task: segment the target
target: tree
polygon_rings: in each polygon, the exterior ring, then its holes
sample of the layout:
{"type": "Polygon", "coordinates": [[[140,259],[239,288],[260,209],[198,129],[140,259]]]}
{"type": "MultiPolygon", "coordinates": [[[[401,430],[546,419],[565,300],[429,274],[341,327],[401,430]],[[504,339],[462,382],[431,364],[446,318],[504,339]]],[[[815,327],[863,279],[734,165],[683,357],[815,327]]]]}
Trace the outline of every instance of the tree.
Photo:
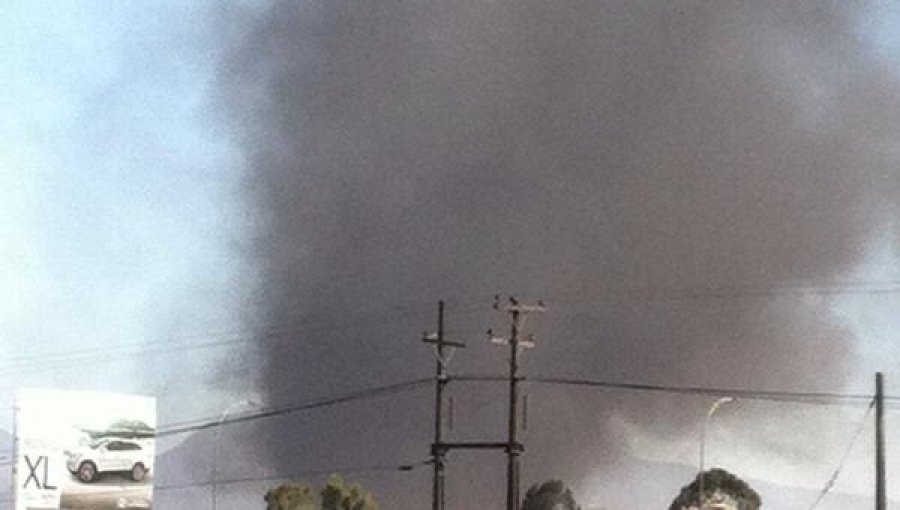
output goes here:
{"type": "Polygon", "coordinates": [[[267,503],[267,510],[378,510],[378,506],[372,494],[365,492],[359,484],[349,484],[341,477],[337,475],[330,475],[322,489],[318,490],[307,484],[294,483],[284,484],[267,492],[264,499],[267,503]]]}
{"type": "Polygon", "coordinates": [[[322,491],[322,510],[378,510],[378,506],[371,493],[365,493],[359,484],[348,485],[339,475],[331,475],[326,482],[326,484],[322,491]]]}
{"type": "Polygon", "coordinates": [[[321,506],[319,500],[319,495],[317,491],[309,485],[303,484],[289,483],[291,484],[284,484],[272,490],[268,491],[264,498],[267,503],[267,510],[320,510],[321,506]]]}
{"type": "MultiPolygon", "coordinates": [[[[727,508],[734,508],[738,510],[758,510],[761,505],[761,500],[758,494],[749,485],[739,478],[725,470],[719,468],[715,468],[703,473],[704,490],[705,498],[715,501],[723,498],[727,508]]],[[[699,508],[699,486],[700,474],[689,484],[683,487],[680,493],[670,505],[669,510],[682,510],[692,508],[699,508]]]]}
{"type": "Polygon", "coordinates": [[[580,508],[575,501],[570,489],[560,480],[551,480],[540,484],[535,484],[530,487],[526,493],[522,506],[522,510],[579,510],[580,508]]]}

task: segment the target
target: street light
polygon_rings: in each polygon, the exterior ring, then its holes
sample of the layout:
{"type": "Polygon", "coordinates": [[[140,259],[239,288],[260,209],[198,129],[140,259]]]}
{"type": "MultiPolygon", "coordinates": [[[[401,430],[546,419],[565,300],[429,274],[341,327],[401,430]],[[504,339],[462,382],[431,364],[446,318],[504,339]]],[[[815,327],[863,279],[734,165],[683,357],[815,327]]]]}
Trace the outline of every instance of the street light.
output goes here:
{"type": "Polygon", "coordinates": [[[215,510],[217,507],[217,495],[218,461],[219,451],[218,430],[231,412],[239,408],[244,407],[255,407],[260,404],[250,399],[245,399],[240,401],[234,402],[227,407],[222,413],[213,428],[213,436],[214,450],[212,458],[211,481],[211,495],[212,509],[215,510]]]}
{"type": "Polygon", "coordinates": [[[705,443],[707,426],[710,419],[715,412],[724,404],[735,401],[734,397],[722,397],[712,403],[707,412],[702,425],[700,442],[699,459],[699,491],[698,500],[699,510],[704,510],[705,506],[704,501],[704,479],[705,443]]]}

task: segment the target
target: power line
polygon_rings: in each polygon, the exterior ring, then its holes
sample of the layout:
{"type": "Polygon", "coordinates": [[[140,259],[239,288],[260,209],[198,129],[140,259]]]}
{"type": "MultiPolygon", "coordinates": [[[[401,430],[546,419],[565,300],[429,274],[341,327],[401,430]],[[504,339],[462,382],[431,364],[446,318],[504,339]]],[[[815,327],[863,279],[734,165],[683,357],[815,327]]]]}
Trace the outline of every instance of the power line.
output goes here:
{"type": "MultiPolygon", "coordinates": [[[[210,417],[171,423],[157,428],[155,437],[163,437],[203,430],[244,422],[252,421],[315,409],[322,408],[409,391],[430,384],[433,380],[429,378],[423,378],[393,384],[375,387],[326,398],[317,399],[283,406],[271,407],[255,412],[237,415],[221,421],[218,417],[210,417]]],[[[0,462],[0,466],[12,465],[14,459],[6,459],[0,462]]]]}
{"type": "MultiPolygon", "coordinates": [[[[308,476],[348,473],[373,472],[406,472],[411,471],[419,467],[431,464],[432,460],[423,460],[418,462],[402,464],[389,464],[362,466],[354,466],[335,468],[297,471],[287,475],[278,475],[259,477],[248,477],[221,479],[215,483],[224,485],[241,483],[265,481],[279,481],[308,476]]],[[[192,482],[181,484],[163,485],[155,488],[161,490],[171,490],[199,486],[211,485],[212,480],[201,482],[192,482]]]]}
{"type": "MultiPolygon", "coordinates": [[[[230,338],[217,339],[198,343],[186,343],[182,341],[146,343],[130,343],[113,346],[43,354],[20,358],[18,361],[0,364],[0,375],[7,375],[26,370],[34,372],[72,368],[79,369],[85,366],[107,363],[111,361],[149,355],[174,355],[190,350],[206,349],[244,344],[258,345],[292,335],[303,334],[310,335],[331,332],[348,331],[356,327],[369,326],[374,319],[367,317],[358,320],[335,325],[304,326],[275,328],[258,333],[230,338]],[[141,348],[130,350],[119,350],[137,346],[141,348]]],[[[394,319],[399,316],[414,315],[409,312],[388,315],[394,319]]],[[[382,318],[382,322],[388,322],[391,318],[382,318]]]]}
{"type": "MultiPolygon", "coordinates": [[[[411,303],[390,307],[385,310],[368,310],[365,315],[349,322],[343,321],[340,325],[332,324],[332,318],[310,315],[287,317],[291,321],[280,325],[274,325],[264,329],[252,328],[230,329],[211,332],[189,334],[153,339],[155,344],[180,344],[187,340],[195,339],[236,337],[232,342],[237,343],[257,340],[259,336],[265,337],[283,333],[303,332],[309,329],[317,333],[326,330],[342,330],[368,322],[374,318],[421,315],[420,303],[411,303]]],[[[121,349],[146,347],[147,342],[132,341],[115,344],[106,344],[101,346],[50,352],[36,354],[7,356],[4,362],[46,362],[48,358],[54,358],[74,356],[86,356],[121,349]]],[[[6,368],[10,363],[3,363],[0,368],[6,368]]]]}
{"type": "MultiPolygon", "coordinates": [[[[527,376],[519,378],[524,382],[553,385],[590,387],[603,389],[659,392],[704,395],[730,395],[750,400],[765,400],[769,401],[807,403],[830,402],[865,403],[872,399],[872,395],[828,392],[768,391],[744,389],[665,385],[614,382],[588,379],[548,377],[532,377],[527,376]]],[[[451,377],[451,381],[472,382],[503,382],[507,380],[505,377],[488,375],[463,375],[451,377]]],[[[899,397],[885,397],[896,401],[900,401],[899,397]]]]}
{"type": "MultiPolygon", "coordinates": [[[[390,323],[401,317],[413,317],[421,314],[416,303],[398,307],[394,307],[386,311],[337,324],[326,323],[320,317],[314,320],[304,319],[294,325],[275,326],[261,331],[241,330],[222,331],[208,335],[198,334],[166,338],[155,340],[151,345],[146,342],[129,342],[95,347],[17,356],[5,359],[0,365],[0,375],[8,375],[26,370],[37,372],[49,370],[80,369],[85,366],[95,365],[138,356],[159,355],[173,355],[189,350],[209,349],[244,344],[256,345],[298,334],[310,335],[331,332],[345,332],[360,327],[369,327],[373,322],[390,323]],[[185,342],[184,340],[213,337],[212,340],[197,343],[185,342]]],[[[461,311],[462,314],[476,312],[477,307],[461,311]]]]}
{"type": "MultiPolygon", "coordinates": [[[[387,464],[359,465],[296,471],[286,475],[276,475],[220,479],[215,482],[220,485],[228,485],[253,482],[282,481],[293,480],[303,477],[339,474],[377,472],[409,472],[426,465],[431,464],[431,460],[425,460],[416,462],[401,464],[387,464]]],[[[212,484],[212,479],[196,482],[188,482],[177,484],[153,485],[151,491],[153,492],[175,490],[208,486],[212,484]]],[[[91,491],[90,496],[113,496],[121,494],[121,490],[91,491]]],[[[14,502],[13,497],[0,498],[0,502],[14,502]]]]}
{"type": "MultiPolygon", "coordinates": [[[[520,381],[528,383],[590,387],[614,390],[643,391],[701,395],[735,395],[743,399],[813,404],[817,401],[843,401],[858,402],[862,400],[869,402],[873,396],[864,394],[828,392],[768,391],[744,389],[613,382],[588,379],[520,376],[520,381]]],[[[421,387],[433,382],[433,378],[419,378],[412,380],[364,389],[339,395],[267,408],[234,416],[225,420],[220,420],[216,417],[204,417],[169,423],[158,428],[157,435],[161,437],[276,416],[298,412],[403,392],[421,387]]],[[[478,375],[447,376],[449,381],[468,382],[508,382],[508,376],[478,375]]],[[[900,404],[900,397],[885,397],[885,399],[900,404]]],[[[12,450],[0,450],[0,453],[10,453],[12,450]]]]}
{"type": "MultiPolygon", "coordinates": [[[[900,281],[888,280],[884,281],[841,282],[831,285],[789,285],[760,288],[733,286],[686,288],[653,288],[605,289],[604,294],[632,299],[653,300],[657,299],[682,300],[763,297],[798,294],[900,294],[900,281]]],[[[183,340],[198,338],[219,337],[220,339],[202,343],[182,345],[188,349],[203,349],[258,341],[262,339],[303,332],[318,333],[331,330],[344,330],[371,321],[373,317],[364,317],[352,322],[339,325],[320,324],[328,318],[305,316],[295,325],[276,326],[258,333],[251,330],[227,330],[205,334],[201,333],[153,341],[156,348],[148,349],[142,348],[132,352],[118,353],[125,356],[153,353],[169,353],[170,349],[159,349],[161,345],[181,345],[183,340]],[[234,336],[238,338],[221,339],[234,336]]],[[[48,362],[68,363],[76,356],[90,358],[97,354],[102,354],[121,349],[145,347],[144,342],[127,342],[118,344],[91,348],[84,348],[65,351],[7,357],[4,364],[0,365],[0,372],[28,365],[34,365],[43,368],[48,362]]],[[[394,307],[385,312],[372,313],[378,317],[419,314],[419,302],[394,307]]],[[[591,289],[585,289],[580,292],[561,293],[556,300],[563,301],[567,295],[583,294],[591,289]]],[[[100,360],[85,359],[86,363],[110,361],[108,356],[100,360]]],[[[472,308],[456,313],[469,313],[478,309],[472,308]]]]}
{"type": "MultiPolygon", "coordinates": [[[[402,383],[374,388],[340,396],[237,417],[221,422],[209,422],[189,427],[173,427],[166,432],[158,435],[167,435],[202,429],[308,409],[347,402],[359,399],[406,390],[432,381],[429,379],[421,379],[402,383]]],[[[385,464],[362,466],[348,466],[337,468],[297,471],[287,475],[280,475],[233,478],[220,480],[216,482],[223,485],[253,482],[276,481],[336,473],[387,472],[406,472],[431,463],[431,459],[414,463],[400,464],[385,464]]],[[[668,391],[709,394],[713,392],[734,392],[734,390],[723,390],[712,388],[702,388],[612,383],[578,380],[550,378],[528,378],[533,382],[543,382],[565,384],[576,382],[581,385],[586,382],[597,383],[590,386],[604,385],[619,389],[632,389],[668,391]]],[[[863,431],[874,405],[873,399],[869,405],[838,465],[817,499],[808,510],[813,510],[832,488],[856,442],[863,431]]],[[[762,395],[762,401],[775,394],[793,396],[824,396],[856,399],[860,395],[827,393],[777,392],[752,392],[748,390],[741,398],[752,398],[757,394],[762,395]]],[[[152,491],[163,491],[208,486],[212,481],[206,481],[154,486],[152,491]]],[[[507,380],[502,377],[479,376],[453,378],[464,381],[484,381],[507,380]]],[[[119,495],[119,491],[95,492],[91,495],[119,495]]],[[[11,502],[13,498],[5,498],[0,501],[11,502]]]]}
{"type": "Polygon", "coordinates": [[[876,401],[872,400],[867,409],[863,417],[860,421],[854,434],[846,449],[840,459],[836,468],[825,484],[817,498],[808,510],[813,510],[824,498],[833,487],[851,451],[857,440],[865,428],[867,420],[873,409],[876,401]]]}
{"type": "MultiPolygon", "coordinates": [[[[766,391],[629,383],[620,383],[583,379],[540,377],[523,377],[521,381],[543,384],[592,387],[639,391],[652,391],[707,395],[724,394],[737,395],[745,399],[784,401],[808,403],[810,399],[829,400],[852,400],[868,399],[869,405],[860,426],[855,433],[837,468],[817,500],[810,509],[814,508],[824,497],[833,485],[863,429],[874,403],[869,395],[823,392],[766,391]]],[[[332,397],[313,400],[290,405],[269,408],[258,412],[244,414],[225,420],[207,418],[171,423],[158,429],[157,436],[162,437],[277,416],[393,394],[425,386],[433,382],[430,377],[413,380],[356,391],[332,397]]],[[[346,467],[338,469],[299,472],[284,476],[254,477],[219,480],[224,484],[285,479],[299,476],[337,472],[352,472],[385,470],[408,471],[431,460],[413,464],[346,467]]],[[[463,382],[472,381],[508,381],[506,376],[458,376],[450,379],[463,382]]],[[[212,482],[194,482],[194,483],[159,486],[155,490],[170,490],[207,485],[212,482]]],[[[4,462],[0,465],[8,465],[12,462],[4,462]]]]}
{"type": "MultiPolygon", "coordinates": [[[[741,286],[720,286],[675,288],[669,287],[641,287],[596,289],[584,288],[562,293],[551,294],[549,297],[555,301],[563,301],[565,295],[581,296],[594,290],[598,294],[609,296],[613,299],[668,300],[736,299],[774,297],[797,295],[889,295],[900,294],[900,280],[886,280],[880,281],[840,282],[818,285],[776,285],[765,287],[741,286]]],[[[585,302],[584,298],[578,298],[577,302],[585,302]]],[[[605,302],[610,299],[600,299],[605,302]]]]}
{"type": "Polygon", "coordinates": [[[346,403],[398,393],[422,387],[432,382],[432,378],[423,378],[414,380],[361,390],[333,397],[318,399],[286,406],[270,408],[255,412],[247,413],[222,420],[210,418],[200,423],[194,423],[197,421],[170,424],[157,430],[156,436],[160,437],[202,430],[238,423],[253,421],[303,411],[346,403]]]}
{"type": "MultiPolygon", "coordinates": [[[[615,390],[644,391],[702,395],[734,395],[743,399],[814,404],[818,401],[842,401],[857,402],[861,400],[871,403],[872,395],[828,392],[766,391],[744,389],[624,383],[585,379],[545,377],[520,377],[521,382],[554,385],[590,387],[615,390]]],[[[420,378],[407,381],[364,389],[340,395],[269,408],[234,416],[225,420],[220,420],[216,417],[207,417],[170,423],[157,428],[157,436],[162,437],[277,416],[336,405],[408,391],[433,383],[433,378],[420,378]]],[[[508,382],[508,377],[484,375],[463,375],[447,377],[449,381],[470,382],[508,382]]],[[[884,397],[896,401],[900,401],[900,397],[884,397]]]]}

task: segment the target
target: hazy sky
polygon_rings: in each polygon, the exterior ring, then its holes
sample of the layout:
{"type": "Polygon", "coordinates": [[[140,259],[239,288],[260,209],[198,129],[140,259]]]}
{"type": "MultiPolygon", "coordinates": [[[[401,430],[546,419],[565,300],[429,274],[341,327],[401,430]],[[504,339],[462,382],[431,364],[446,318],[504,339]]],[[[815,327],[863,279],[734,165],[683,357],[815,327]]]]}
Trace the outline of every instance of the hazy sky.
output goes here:
{"type": "Polygon", "coordinates": [[[239,308],[246,266],[241,255],[250,222],[235,186],[241,161],[208,107],[217,51],[209,36],[211,27],[199,24],[208,6],[198,2],[98,3],[5,2],[0,22],[7,39],[0,54],[3,89],[0,122],[4,143],[0,151],[0,254],[0,280],[5,291],[0,301],[2,391],[10,404],[14,388],[43,386],[164,394],[176,387],[186,398],[161,402],[161,412],[174,405],[177,415],[206,416],[217,413],[234,397],[219,395],[202,377],[222,352],[173,350],[173,341],[197,341],[214,333],[216,338],[243,328],[239,308]],[[164,344],[151,358],[142,355],[148,347],[164,344]]]}
{"type": "MultiPolygon", "coordinates": [[[[431,375],[432,358],[417,338],[434,325],[436,300],[447,299],[450,330],[471,343],[452,366],[463,373],[502,373],[505,354],[483,339],[483,330],[504,324],[489,308],[495,291],[548,301],[552,310],[534,323],[541,345],[526,355],[524,373],[620,381],[778,390],[870,392],[875,369],[886,372],[889,393],[900,394],[900,350],[893,338],[900,293],[897,216],[900,198],[900,8],[892,2],[532,2],[411,0],[404,2],[7,2],[0,10],[0,27],[7,43],[0,49],[0,255],[0,380],[7,424],[16,388],[43,387],[132,392],[159,398],[160,424],[218,415],[240,400],[276,405],[431,375]]],[[[582,505],[666,507],[694,469],[699,423],[711,399],[530,386],[523,485],[558,475],[573,486],[582,505]]],[[[222,477],[246,477],[423,460],[430,440],[431,394],[427,390],[237,428],[223,439],[246,456],[222,477]]],[[[766,508],[807,508],[836,465],[865,409],[743,401],[723,408],[710,431],[709,465],[720,465],[758,484],[766,508]]],[[[448,471],[449,508],[502,508],[502,457],[454,453],[448,471]]],[[[457,411],[454,439],[502,439],[503,388],[453,387],[457,411]]],[[[428,505],[429,470],[352,475],[375,490],[387,509],[428,505]]],[[[870,427],[822,509],[868,504],[871,474],[870,427]]],[[[230,486],[220,508],[243,508],[258,501],[262,483],[230,486]]],[[[888,477],[900,469],[892,454],[888,477]]]]}

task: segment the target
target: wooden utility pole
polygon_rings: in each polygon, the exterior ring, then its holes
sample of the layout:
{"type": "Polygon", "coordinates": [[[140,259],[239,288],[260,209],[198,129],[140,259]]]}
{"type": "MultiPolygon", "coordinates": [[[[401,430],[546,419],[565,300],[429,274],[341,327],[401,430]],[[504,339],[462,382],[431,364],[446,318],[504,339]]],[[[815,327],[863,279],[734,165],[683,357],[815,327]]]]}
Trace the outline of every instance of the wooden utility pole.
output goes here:
{"type": "MultiPolygon", "coordinates": [[[[507,510],[518,510],[520,497],[520,456],[524,449],[517,436],[518,420],[517,406],[519,397],[518,386],[520,379],[518,375],[518,359],[522,348],[534,347],[534,338],[530,336],[524,340],[519,338],[520,333],[524,326],[525,319],[529,313],[546,311],[543,303],[539,301],[537,305],[522,305],[515,298],[509,297],[509,305],[502,308],[511,315],[510,335],[508,339],[496,338],[489,332],[492,342],[509,345],[510,352],[509,367],[509,403],[507,451],[507,510]]],[[[495,296],[494,309],[501,310],[499,296],[495,296]]]]}
{"type": "Polygon", "coordinates": [[[449,364],[451,351],[447,352],[445,348],[465,348],[465,343],[446,340],[444,336],[444,302],[439,300],[438,313],[438,328],[436,333],[426,333],[421,340],[426,343],[434,344],[436,360],[435,395],[435,411],[434,442],[432,446],[433,479],[432,510],[443,510],[445,502],[444,491],[444,465],[446,449],[439,447],[443,441],[443,393],[448,380],[446,373],[446,365],[449,364]]]}
{"type": "Polygon", "coordinates": [[[883,374],[877,371],[876,376],[875,409],[875,415],[876,467],[876,510],[886,510],[886,494],[884,436],[884,407],[883,374]]]}
{"type": "MultiPolygon", "coordinates": [[[[522,348],[533,347],[534,343],[532,335],[523,340],[519,337],[528,313],[546,311],[543,303],[539,301],[535,306],[521,305],[511,296],[509,305],[501,308],[512,316],[511,334],[509,338],[494,337],[490,329],[487,334],[493,343],[510,344],[510,371],[509,376],[510,392],[508,438],[506,442],[444,442],[443,437],[443,391],[449,380],[445,370],[453,351],[446,352],[445,348],[463,348],[465,343],[447,340],[444,336],[444,301],[439,301],[438,332],[425,334],[422,342],[434,344],[437,361],[436,369],[435,418],[434,441],[431,446],[432,460],[434,466],[432,510],[444,510],[445,499],[444,480],[445,456],[451,450],[503,450],[507,452],[508,459],[507,476],[507,510],[519,510],[519,456],[524,449],[523,445],[517,441],[517,430],[518,370],[518,357],[522,348]]],[[[500,311],[499,296],[495,296],[494,308],[500,311]]]]}

